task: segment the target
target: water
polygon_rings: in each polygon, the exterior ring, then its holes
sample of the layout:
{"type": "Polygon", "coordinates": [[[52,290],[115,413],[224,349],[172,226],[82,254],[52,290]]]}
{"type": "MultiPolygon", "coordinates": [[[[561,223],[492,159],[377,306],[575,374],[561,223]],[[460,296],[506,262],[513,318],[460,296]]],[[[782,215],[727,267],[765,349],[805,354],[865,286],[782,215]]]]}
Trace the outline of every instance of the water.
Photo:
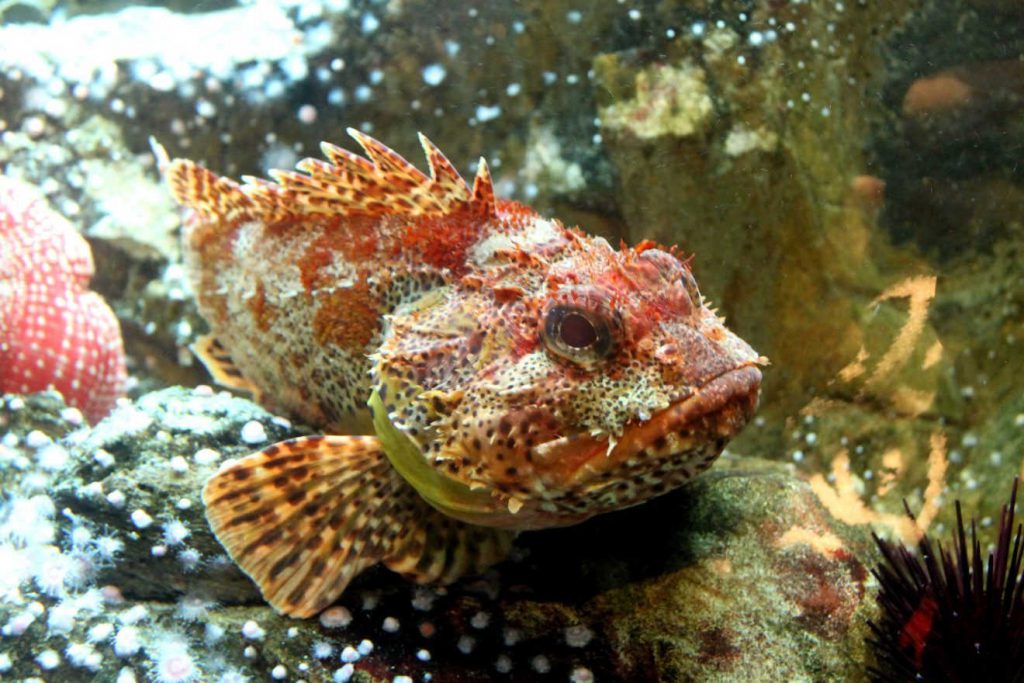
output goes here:
{"type": "MultiPolygon", "coordinates": [[[[7,498],[0,552],[13,577],[0,582],[0,677],[52,680],[343,680],[362,671],[381,680],[813,680],[858,680],[873,660],[863,643],[866,619],[877,618],[871,569],[879,558],[867,531],[912,542],[918,529],[948,539],[958,498],[988,545],[1014,478],[1024,472],[1024,301],[1021,155],[1024,102],[1024,10],[1006,0],[574,2],[298,2],[97,4],[52,1],[0,3],[0,164],[3,206],[27,206],[38,195],[88,241],[95,266],[90,287],[108,303],[96,344],[58,320],[40,374],[53,373],[70,346],[82,377],[62,393],[82,411],[64,409],[52,396],[16,398],[33,370],[15,351],[34,317],[21,308],[30,280],[39,296],[72,300],[82,292],[74,277],[40,283],[26,244],[0,241],[0,389],[0,475],[7,498]],[[219,395],[189,349],[209,327],[196,306],[180,242],[182,215],[160,177],[150,135],[173,157],[191,158],[225,176],[260,175],[320,155],[320,140],[357,149],[344,131],[349,126],[370,134],[426,170],[416,133],[424,132],[469,180],[485,158],[498,193],[616,244],[656,240],[689,257],[701,292],[735,332],[768,358],[757,416],[714,467],[686,490],[573,528],[520,536],[511,562],[447,589],[416,589],[386,571],[372,571],[341,598],[355,620],[345,627],[276,617],[232,564],[206,526],[200,489],[219,462],[309,431],[295,414],[274,417],[249,403],[219,395]],[[77,392],[98,374],[112,394],[89,401],[77,392]],[[107,415],[120,388],[132,400],[93,430],[87,421],[107,415]],[[119,364],[114,319],[120,328],[127,367],[119,364]]],[[[10,210],[0,221],[0,240],[25,221],[10,210]]]]}

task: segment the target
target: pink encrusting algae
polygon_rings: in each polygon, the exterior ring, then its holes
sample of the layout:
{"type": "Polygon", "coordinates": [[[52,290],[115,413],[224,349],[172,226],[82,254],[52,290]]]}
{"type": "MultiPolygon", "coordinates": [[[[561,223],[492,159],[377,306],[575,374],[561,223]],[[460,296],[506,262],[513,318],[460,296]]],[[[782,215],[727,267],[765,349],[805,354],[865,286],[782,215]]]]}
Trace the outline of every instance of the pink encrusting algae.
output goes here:
{"type": "Polygon", "coordinates": [[[31,393],[53,388],[61,392],[68,404],[77,407],[93,422],[108,414],[126,386],[125,358],[119,322],[102,297],[86,288],[95,270],[89,245],[64,217],[52,210],[31,186],[0,176],[0,392],[31,393]]]}

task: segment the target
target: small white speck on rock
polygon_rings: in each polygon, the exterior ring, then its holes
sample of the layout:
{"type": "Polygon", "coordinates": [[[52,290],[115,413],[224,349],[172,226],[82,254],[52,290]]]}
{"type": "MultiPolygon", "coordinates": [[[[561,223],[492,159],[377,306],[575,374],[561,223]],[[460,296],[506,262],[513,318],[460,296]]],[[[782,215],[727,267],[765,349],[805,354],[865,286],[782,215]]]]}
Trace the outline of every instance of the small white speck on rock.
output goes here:
{"type": "Polygon", "coordinates": [[[243,625],[241,631],[244,638],[251,640],[259,640],[263,638],[265,634],[265,632],[255,620],[248,620],[243,625]]]}
{"type": "Polygon", "coordinates": [[[446,70],[442,64],[432,63],[423,68],[422,74],[423,81],[430,86],[437,86],[446,78],[446,70]]]}
{"type": "Polygon", "coordinates": [[[349,610],[342,606],[335,606],[323,611],[320,615],[319,619],[321,624],[324,628],[345,628],[352,622],[352,616],[349,610]]]}
{"type": "MultiPolygon", "coordinates": [[[[139,529],[146,529],[153,523],[153,519],[144,509],[138,509],[131,513],[131,519],[135,527],[139,529]]],[[[108,496],[108,501],[110,500],[110,496],[115,492],[111,492],[108,496]]]]}
{"type": "Polygon", "coordinates": [[[593,672],[587,668],[582,666],[578,666],[571,672],[570,679],[571,683],[593,683],[595,679],[593,672]]]}
{"type": "Polygon", "coordinates": [[[242,427],[240,435],[242,441],[250,445],[254,445],[266,442],[269,439],[264,426],[261,422],[255,420],[251,420],[242,427]]]}
{"type": "Polygon", "coordinates": [[[101,449],[97,449],[93,455],[94,460],[102,467],[112,467],[115,463],[115,456],[108,451],[101,449]]]}
{"type": "Polygon", "coordinates": [[[566,628],[564,632],[566,642],[570,647],[581,648],[589,644],[593,636],[593,632],[587,627],[583,625],[574,625],[566,628]]]}
{"type": "Polygon", "coordinates": [[[471,626],[476,629],[485,629],[490,623],[490,615],[483,611],[479,611],[473,615],[470,621],[471,626]]]}
{"type": "Polygon", "coordinates": [[[463,654],[468,655],[473,651],[476,645],[476,640],[472,636],[464,635],[458,639],[456,646],[458,650],[463,654]]]}
{"type": "Polygon", "coordinates": [[[61,659],[59,654],[55,650],[49,649],[43,651],[35,658],[38,665],[44,670],[50,671],[60,665],[61,659]]]}
{"type": "Polygon", "coordinates": [[[25,444],[30,448],[37,449],[52,443],[52,439],[47,435],[41,431],[37,430],[32,430],[25,436],[25,444]]]}
{"type": "Polygon", "coordinates": [[[216,462],[220,459],[221,455],[218,451],[210,448],[202,448],[195,452],[193,458],[196,463],[200,465],[210,465],[216,462]]]}

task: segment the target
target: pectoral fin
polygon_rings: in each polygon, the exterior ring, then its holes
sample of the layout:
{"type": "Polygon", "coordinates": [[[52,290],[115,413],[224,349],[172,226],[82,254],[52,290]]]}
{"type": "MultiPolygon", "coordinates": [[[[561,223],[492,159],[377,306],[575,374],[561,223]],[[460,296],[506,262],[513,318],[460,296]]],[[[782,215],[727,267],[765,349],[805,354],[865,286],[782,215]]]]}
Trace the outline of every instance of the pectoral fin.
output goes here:
{"type": "Polygon", "coordinates": [[[222,386],[250,393],[256,403],[261,402],[262,392],[253,384],[247,380],[231,359],[229,351],[212,335],[203,335],[197,339],[192,348],[193,352],[200,360],[207,369],[214,381],[222,386]]]}
{"type": "Polygon", "coordinates": [[[236,563],[257,583],[265,599],[278,611],[295,617],[310,617],[330,605],[357,574],[378,561],[418,582],[452,582],[464,574],[478,573],[507,555],[513,536],[507,531],[466,525],[442,514],[425,502],[394,470],[374,436],[316,436],[284,441],[225,466],[207,482],[203,494],[207,517],[214,532],[236,563]]]}

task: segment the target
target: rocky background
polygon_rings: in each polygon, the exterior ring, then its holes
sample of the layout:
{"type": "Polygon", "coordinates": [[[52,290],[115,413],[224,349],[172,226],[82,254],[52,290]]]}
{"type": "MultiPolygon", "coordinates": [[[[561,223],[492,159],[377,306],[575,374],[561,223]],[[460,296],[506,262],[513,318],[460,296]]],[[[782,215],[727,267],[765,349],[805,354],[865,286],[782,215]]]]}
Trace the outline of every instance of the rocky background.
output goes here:
{"type": "Polygon", "coordinates": [[[20,568],[0,585],[0,677],[52,680],[345,680],[351,676],[445,680],[858,680],[870,658],[862,641],[873,607],[869,528],[891,536],[907,532],[902,499],[939,535],[949,524],[954,496],[986,527],[1020,468],[1024,433],[1024,322],[1022,146],[1024,11],[1006,0],[778,0],[466,3],[333,1],[158,3],[146,5],[41,1],[0,3],[0,171],[34,186],[87,237],[97,266],[91,287],[105,296],[121,322],[129,364],[129,401],[92,429],[54,396],[6,397],[0,417],[5,565],[20,568]],[[198,488],[217,463],[302,430],[246,401],[214,392],[186,347],[204,330],[183,275],[177,244],[179,218],[156,174],[148,139],[232,176],[289,167],[326,140],[346,145],[345,126],[364,129],[419,164],[416,131],[424,131],[468,176],[482,153],[502,193],[610,239],[656,239],[692,253],[699,284],[737,332],[770,358],[759,417],[708,476],[663,500],[573,529],[522,537],[517,558],[481,580],[444,591],[417,591],[381,571],[347,593],[334,620],[298,622],[276,618],[219,552],[201,517],[198,488]]]}

